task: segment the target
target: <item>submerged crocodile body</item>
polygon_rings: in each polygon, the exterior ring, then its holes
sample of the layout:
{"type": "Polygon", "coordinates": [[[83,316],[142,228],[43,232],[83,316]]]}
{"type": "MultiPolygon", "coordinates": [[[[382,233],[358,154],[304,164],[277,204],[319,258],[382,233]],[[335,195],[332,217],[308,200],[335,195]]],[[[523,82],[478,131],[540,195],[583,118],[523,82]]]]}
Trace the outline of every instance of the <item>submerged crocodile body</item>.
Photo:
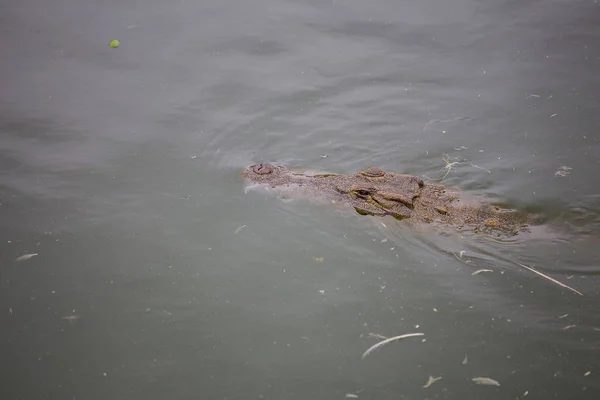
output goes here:
{"type": "Polygon", "coordinates": [[[426,183],[417,176],[384,171],[377,167],[370,167],[355,174],[309,173],[295,172],[285,167],[268,164],[258,164],[250,166],[241,172],[243,177],[256,184],[314,198],[329,199],[336,203],[350,204],[360,215],[391,216],[399,220],[407,219],[419,223],[440,223],[457,227],[472,227],[475,231],[513,235],[527,229],[528,224],[532,223],[532,219],[529,215],[471,199],[457,190],[443,185],[426,183]]]}

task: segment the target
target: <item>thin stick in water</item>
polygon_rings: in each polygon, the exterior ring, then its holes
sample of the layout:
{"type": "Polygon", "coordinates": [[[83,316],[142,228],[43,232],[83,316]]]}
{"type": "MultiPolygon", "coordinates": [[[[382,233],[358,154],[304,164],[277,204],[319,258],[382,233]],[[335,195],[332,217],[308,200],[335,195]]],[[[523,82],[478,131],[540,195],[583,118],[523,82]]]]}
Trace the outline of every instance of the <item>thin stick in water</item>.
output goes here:
{"type": "Polygon", "coordinates": [[[372,346],[363,353],[362,358],[363,359],[375,350],[389,343],[394,341],[399,340],[410,337],[420,336],[424,336],[424,333],[409,333],[411,334],[406,334],[389,338],[377,343],[376,344],[372,346]]]}
{"type": "Polygon", "coordinates": [[[580,295],[581,296],[583,296],[583,294],[567,285],[560,282],[536,270],[523,264],[516,262],[515,261],[516,264],[533,272],[541,276],[546,279],[550,280],[550,281],[555,283],[576,293],[580,295]]]}

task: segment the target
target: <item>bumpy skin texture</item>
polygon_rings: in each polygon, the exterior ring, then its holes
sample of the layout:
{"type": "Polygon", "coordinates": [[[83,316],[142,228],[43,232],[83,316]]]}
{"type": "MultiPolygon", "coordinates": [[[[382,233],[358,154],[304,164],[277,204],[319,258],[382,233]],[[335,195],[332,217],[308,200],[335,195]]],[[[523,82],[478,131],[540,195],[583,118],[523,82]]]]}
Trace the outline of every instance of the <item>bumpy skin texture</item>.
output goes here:
{"type": "Polygon", "coordinates": [[[255,164],[242,171],[242,176],[253,183],[313,198],[323,198],[353,206],[358,213],[363,215],[392,216],[400,220],[409,218],[412,222],[429,223],[437,222],[458,227],[471,226],[477,231],[513,235],[527,228],[530,219],[528,215],[479,202],[472,203],[464,200],[464,196],[458,191],[442,185],[426,184],[416,176],[384,171],[377,167],[370,167],[356,174],[339,174],[321,173],[311,174],[292,171],[285,167],[268,164],[255,164]]]}

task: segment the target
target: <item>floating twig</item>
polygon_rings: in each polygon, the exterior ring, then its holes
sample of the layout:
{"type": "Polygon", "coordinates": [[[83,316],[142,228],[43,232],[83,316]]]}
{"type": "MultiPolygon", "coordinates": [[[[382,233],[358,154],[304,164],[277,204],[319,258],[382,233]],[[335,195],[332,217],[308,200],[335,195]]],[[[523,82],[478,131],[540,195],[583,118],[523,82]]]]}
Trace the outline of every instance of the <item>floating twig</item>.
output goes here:
{"type": "Polygon", "coordinates": [[[382,340],[388,339],[389,337],[375,333],[369,333],[368,336],[371,337],[376,338],[382,340]]]}
{"type": "Polygon", "coordinates": [[[475,168],[481,169],[489,173],[490,175],[491,173],[491,171],[485,168],[479,166],[472,163],[470,165],[475,168]]]}
{"type": "Polygon", "coordinates": [[[451,160],[449,155],[448,154],[444,154],[443,156],[443,160],[446,164],[444,167],[444,169],[448,170],[446,172],[440,179],[440,181],[446,178],[446,177],[450,172],[451,171],[453,166],[460,163],[459,161],[450,162],[451,160]]]}
{"type": "Polygon", "coordinates": [[[38,255],[38,253],[32,253],[28,254],[25,254],[16,258],[17,263],[18,262],[25,261],[38,255]]]}
{"type": "Polygon", "coordinates": [[[429,387],[439,380],[443,379],[441,378],[443,377],[437,377],[429,376],[429,378],[427,382],[423,387],[423,388],[427,388],[429,387]]]}
{"type": "Polygon", "coordinates": [[[482,269],[478,270],[472,273],[471,275],[478,275],[479,273],[488,272],[493,272],[493,270],[487,269],[482,269]]]}
{"type": "Polygon", "coordinates": [[[520,263],[516,262],[515,261],[516,264],[533,272],[541,276],[546,279],[572,291],[580,295],[580,297],[584,295],[580,292],[567,285],[560,282],[532,268],[520,263]]]}
{"type": "Polygon", "coordinates": [[[362,358],[363,359],[375,350],[385,345],[394,341],[400,340],[405,338],[419,336],[424,336],[424,333],[409,333],[411,334],[406,334],[389,338],[377,343],[376,344],[372,346],[363,353],[362,358]]]}
{"type": "Polygon", "coordinates": [[[482,385],[500,386],[500,383],[497,381],[493,379],[485,377],[474,377],[476,378],[472,378],[472,381],[477,384],[482,385]]]}

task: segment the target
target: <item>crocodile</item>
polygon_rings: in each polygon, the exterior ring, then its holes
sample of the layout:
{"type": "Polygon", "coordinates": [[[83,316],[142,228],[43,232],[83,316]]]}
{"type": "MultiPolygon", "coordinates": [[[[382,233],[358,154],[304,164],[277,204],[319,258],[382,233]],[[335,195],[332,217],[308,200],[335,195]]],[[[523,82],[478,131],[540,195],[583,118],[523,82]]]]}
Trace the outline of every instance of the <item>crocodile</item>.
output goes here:
{"type": "Polygon", "coordinates": [[[471,198],[466,194],[455,188],[439,184],[427,183],[415,175],[388,172],[376,166],[372,166],[354,174],[318,173],[294,171],[284,166],[261,163],[252,165],[243,170],[241,174],[246,180],[256,185],[314,198],[328,199],[335,203],[349,204],[361,215],[388,216],[417,223],[438,223],[460,228],[471,227],[474,231],[513,236],[523,231],[527,231],[529,225],[536,221],[532,216],[516,210],[504,208],[480,199],[471,198]]]}

